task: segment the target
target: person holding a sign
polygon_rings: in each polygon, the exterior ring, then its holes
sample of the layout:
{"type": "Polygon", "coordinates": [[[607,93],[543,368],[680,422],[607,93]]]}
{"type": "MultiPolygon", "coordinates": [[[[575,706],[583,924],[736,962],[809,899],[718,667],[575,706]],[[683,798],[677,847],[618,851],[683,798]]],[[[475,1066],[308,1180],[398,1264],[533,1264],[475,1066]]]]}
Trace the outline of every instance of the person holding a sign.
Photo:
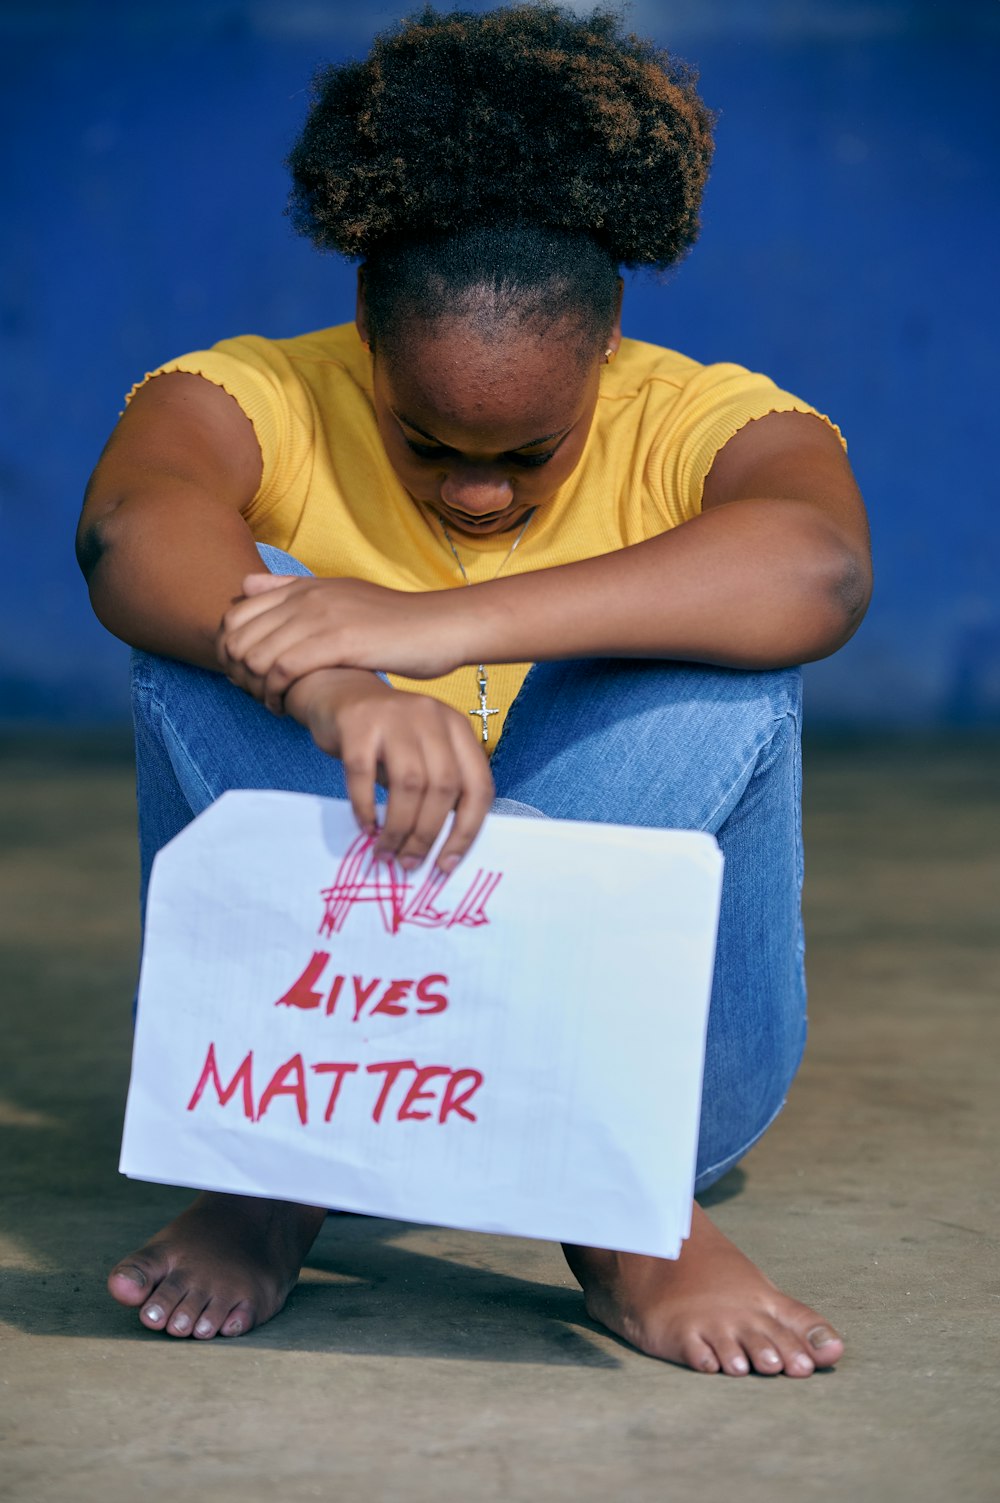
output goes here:
{"type": "MultiPolygon", "coordinates": [[[[870,574],[865,513],[836,428],[806,403],[737,364],[708,364],[621,335],[621,268],[670,267],[691,247],[711,152],[711,119],[686,68],[600,11],[583,19],[545,3],[448,16],[430,10],[377,40],[367,61],[325,69],[292,159],[294,223],[319,246],[360,260],[356,322],[278,341],[245,335],[166,364],[135,390],[89,487],[77,543],[98,616],[137,650],[134,681],[144,882],[154,852],[228,787],[272,787],[349,797],[360,824],[405,871],[420,867],[450,814],[455,819],[436,861],[447,872],[462,861],[494,800],[557,818],[710,830],[727,861],[706,1058],[697,1186],[704,1189],[739,1160],[779,1112],[804,1044],[799,815],[799,663],[835,652],[854,632],[868,604],[870,574]]],[[[708,1372],[807,1375],[838,1360],[844,1344],[821,1316],[776,1289],[695,1207],[691,1236],[677,1262],[576,1246],[565,1250],[593,1316],[646,1352],[708,1372]]],[[[151,1329],[204,1338],[242,1333],[279,1311],[326,1213],[320,1208],[209,1194],[111,1272],[110,1291],[151,1329]]]]}

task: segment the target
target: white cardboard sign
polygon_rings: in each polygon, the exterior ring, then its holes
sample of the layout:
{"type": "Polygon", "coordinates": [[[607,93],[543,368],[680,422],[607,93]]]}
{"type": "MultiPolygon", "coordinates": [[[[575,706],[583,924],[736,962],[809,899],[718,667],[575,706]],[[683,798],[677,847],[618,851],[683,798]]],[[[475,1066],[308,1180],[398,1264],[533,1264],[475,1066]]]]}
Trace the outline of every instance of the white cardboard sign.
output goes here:
{"type": "Polygon", "coordinates": [[[689,1230],[704,1048],[723,860],[712,837],[700,834],[490,815],[471,853],[450,877],[375,862],[347,803],[300,793],[227,792],[157,855],[151,884],[121,1171],[138,1179],[289,1200],[394,1218],[676,1257],[689,1230]]]}

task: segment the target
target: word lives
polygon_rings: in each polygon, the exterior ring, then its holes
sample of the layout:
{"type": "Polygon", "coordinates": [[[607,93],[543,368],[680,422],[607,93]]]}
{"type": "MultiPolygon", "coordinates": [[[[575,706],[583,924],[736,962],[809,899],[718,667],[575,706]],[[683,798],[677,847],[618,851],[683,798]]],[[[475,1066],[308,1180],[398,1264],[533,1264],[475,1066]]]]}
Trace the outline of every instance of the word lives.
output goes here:
{"type": "Polygon", "coordinates": [[[331,958],[328,951],[316,951],[289,990],[274,1004],[308,1011],[322,1008],[326,1016],[337,1014],[341,1002],[340,1015],[349,1016],[352,1022],[357,1023],[367,1007],[366,1017],[383,1016],[401,1017],[411,1013],[417,1016],[428,1016],[444,1011],[448,1005],[448,998],[440,988],[448,984],[448,976],[438,973],[418,979],[395,979],[385,982],[379,977],[369,980],[357,975],[352,976],[350,992],[345,992],[347,977],[340,974],[334,976],[328,990],[316,990],[331,958]]]}

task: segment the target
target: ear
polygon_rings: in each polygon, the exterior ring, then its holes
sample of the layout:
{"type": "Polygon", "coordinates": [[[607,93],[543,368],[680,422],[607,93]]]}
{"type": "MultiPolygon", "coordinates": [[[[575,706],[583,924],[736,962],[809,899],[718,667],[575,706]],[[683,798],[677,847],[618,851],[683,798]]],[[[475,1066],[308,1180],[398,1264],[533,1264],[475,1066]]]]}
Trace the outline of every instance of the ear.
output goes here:
{"type": "Polygon", "coordinates": [[[356,311],[355,320],[358,333],[360,338],[365,345],[370,347],[371,339],[368,315],[365,282],[365,267],[363,263],[358,269],[357,280],[356,311]]]}

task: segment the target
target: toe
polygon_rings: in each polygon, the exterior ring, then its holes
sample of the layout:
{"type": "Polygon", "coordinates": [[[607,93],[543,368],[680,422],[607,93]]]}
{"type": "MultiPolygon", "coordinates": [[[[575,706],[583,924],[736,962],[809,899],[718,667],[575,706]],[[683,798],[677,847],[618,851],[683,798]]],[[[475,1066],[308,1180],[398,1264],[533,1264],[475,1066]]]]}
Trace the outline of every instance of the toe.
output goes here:
{"type": "Polygon", "coordinates": [[[714,1340],[714,1346],[722,1371],[731,1376],[746,1376],[750,1371],[750,1362],[743,1344],[733,1337],[727,1336],[714,1340]]]}
{"type": "Polygon", "coordinates": [[[233,1309],[230,1300],[214,1296],[201,1312],[195,1322],[192,1334],[196,1339],[207,1340],[215,1337],[233,1309]]]}
{"type": "Polygon", "coordinates": [[[175,1275],[167,1275],[160,1282],[140,1311],[140,1319],[144,1325],[153,1330],[164,1330],[177,1308],[188,1292],[186,1284],[180,1282],[175,1275]]]}
{"type": "Polygon", "coordinates": [[[809,1353],[806,1343],[795,1332],[785,1329],[776,1332],[773,1344],[781,1356],[782,1370],[787,1377],[800,1378],[811,1376],[815,1369],[815,1363],[809,1353]]]}
{"type": "Polygon", "coordinates": [[[785,1375],[791,1377],[809,1377],[815,1372],[815,1363],[805,1350],[797,1350],[789,1355],[785,1362],[785,1375]]]}
{"type": "Polygon", "coordinates": [[[137,1306],[148,1300],[153,1289],[162,1273],[162,1270],[156,1270],[137,1254],[117,1265],[110,1273],[108,1279],[108,1290],[117,1301],[128,1306],[137,1306]]]}
{"type": "Polygon", "coordinates": [[[783,1359],[772,1338],[764,1333],[755,1333],[747,1337],[746,1346],[754,1369],[759,1375],[772,1376],[781,1372],[784,1366],[783,1359]]]}
{"type": "Polygon", "coordinates": [[[164,1304],[158,1299],[154,1299],[140,1311],[140,1321],[149,1328],[155,1330],[162,1330],[170,1313],[169,1308],[165,1308],[164,1304]]]}
{"type": "Polygon", "coordinates": [[[844,1342],[834,1330],[823,1322],[811,1328],[807,1334],[808,1349],[817,1367],[829,1367],[838,1361],[844,1352],[844,1342]]]}
{"type": "Polygon", "coordinates": [[[720,1364],[715,1352],[709,1343],[700,1336],[692,1336],[683,1343],[681,1354],[684,1362],[691,1368],[697,1371],[714,1374],[720,1372],[720,1364]]]}
{"type": "Polygon", "coordinates": [[[243,1300],[231,1310],[220,1329],[220,1334],[224,1336],[236,1336],[247,1333],[254,1325],[254,1317],[250,1305],[243,1300]]]}
{"type": "Polygon", "coordinates": [[[178,1303],[166,1326],[168,1334],[178,1337],[190,1337],[193,1333],[197,1322],[208,1301],[208,1295],[203,1291],[190,1290],[178,1303]]]}

